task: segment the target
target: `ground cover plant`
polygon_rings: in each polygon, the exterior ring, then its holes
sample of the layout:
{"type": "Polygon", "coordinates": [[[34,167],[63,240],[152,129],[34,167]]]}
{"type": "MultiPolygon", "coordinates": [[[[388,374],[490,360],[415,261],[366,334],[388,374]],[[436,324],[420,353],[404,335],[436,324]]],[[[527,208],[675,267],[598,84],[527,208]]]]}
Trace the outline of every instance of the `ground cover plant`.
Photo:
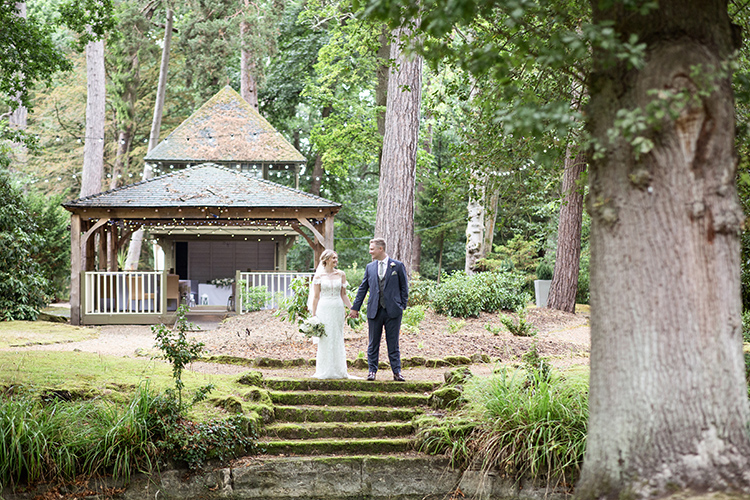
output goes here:
{"type": "Polygon", "coordinates": [[[421,450],[433,454],[447,454],[456,468],[479,462],[484,470],[498,471],[520,480],[544,481],[548,486],[573,486],[579,474],[585,448],[588,415],[587,402],[587,371],[556,372],[532,349],[521,367],[499,365],[494,376],[468,379],[463,396],[467,402],[465,406],[453,412],[443,421],[430,416],[418,423],[421,450]]]}

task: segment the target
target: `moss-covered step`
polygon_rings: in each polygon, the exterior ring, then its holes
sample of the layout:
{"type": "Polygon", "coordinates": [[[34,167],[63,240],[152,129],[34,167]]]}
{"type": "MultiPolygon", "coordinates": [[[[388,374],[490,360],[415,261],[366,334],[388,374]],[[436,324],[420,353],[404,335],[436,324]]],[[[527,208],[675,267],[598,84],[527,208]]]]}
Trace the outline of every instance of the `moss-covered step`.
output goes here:
{"type": "Polygon", "coordinates": [[[266,427],[266,435],[273,438],[286,440],[299,439],[344,438],[350,439],[365,438],[391,438],[407,436],[413,433],[413,425],[409,422],[357,422],[353,423],[341,422],[306,422],[302,423],[277,423],[266,427]]]}
{"type": "Polygon", "coordinates": [[[370,392],[398,392],[427,393],[431,392],[441,385],[442,383],[426,381],[416,381],[396,382],[391,380],[391,373],[383,374],[384,380],[369,381],[356,379],[334,380],[302,379],[276,378],[266,378],[262,379],[266,388],[279,391],[305,391],[309,390],[334,391],[344,391],[351,392],[355,391],[370,392]]]}
{"type": "Polygon", "coordinates": [[[270,455],[288,454],[297,455],[353,454],[366,454],[371,455],[406,452],[413,449],[413,440],[406,438],[396,439],[324,439],[302,440],[275,440],[269,441],[263,440],[258,442],[258,447],[263,452],[270,455]]]}
{"type": "Polygon", "coordinates": [[[303,405],[299,406],[274,406],[275,420],[279,422],[373,422],[396,421],[408,421],[421,412],[421,409],[413,408],[358,407],[329,407],[303,405]]]}
{"type": "Polygon", "coordinates": [[[296,405],[361,406],[375,406],[406,407],[427,406],[429,395],[424,394],[404,393],[344,392],[334,391],[268,391],[274,404],[291,406],[296,405]]]}

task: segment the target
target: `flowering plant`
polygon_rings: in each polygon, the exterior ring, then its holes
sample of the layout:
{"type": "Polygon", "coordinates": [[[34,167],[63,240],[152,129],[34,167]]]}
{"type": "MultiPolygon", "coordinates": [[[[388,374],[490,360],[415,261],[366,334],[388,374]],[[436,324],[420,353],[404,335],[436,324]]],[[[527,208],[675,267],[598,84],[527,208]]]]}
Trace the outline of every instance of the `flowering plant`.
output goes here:
{"type": "Polygon", "coordinates": [[[306,319],[300,324],[299,331],[307,337],[321,337],[326,336],[324,324],[315,316],[306,319]]]}
{"type": "Polygon", "coordinates": [[[228,287],[234,284],[235,280],[234,278],[228,277],[229,278],[214,279],[210,281],[210,284],[220,287],[228,287]]]}

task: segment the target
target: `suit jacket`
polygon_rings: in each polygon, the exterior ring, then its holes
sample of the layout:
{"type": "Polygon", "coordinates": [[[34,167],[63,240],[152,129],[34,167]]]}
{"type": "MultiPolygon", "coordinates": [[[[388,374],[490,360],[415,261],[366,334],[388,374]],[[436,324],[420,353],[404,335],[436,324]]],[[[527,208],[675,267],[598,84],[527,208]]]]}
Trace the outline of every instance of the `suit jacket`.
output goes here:
{"type": "MultiPolygon", "coordinates": [[[[384,289],[385,308],[388,317],[392,318],[399,317],[407,306],[408,298],[408,283],[404,263],[388,257],[385,276],[384,289]]],[[[366,266],[364,278],[359,288],[351,309],[356,311],[360,310],[365,296],[369,290],[369,295],[367,309],[367,317],[373,319],[376,315],[380,297],[380,293],[378,273],[378,261],[373,261],[366,266]]]]}

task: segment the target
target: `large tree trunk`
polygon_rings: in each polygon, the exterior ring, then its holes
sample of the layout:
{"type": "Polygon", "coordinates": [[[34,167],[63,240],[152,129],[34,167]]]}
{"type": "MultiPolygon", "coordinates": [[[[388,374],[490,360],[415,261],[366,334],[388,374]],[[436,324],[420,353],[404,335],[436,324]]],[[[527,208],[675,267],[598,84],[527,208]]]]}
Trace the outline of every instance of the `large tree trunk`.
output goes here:
{"type": "Polygon", "coordinates": [[[405,55],[401,49],[401,36],[410,34],[407,28],[398,28],[393,32],[394,39],[391,45],[391,57],[395,62],[389,77],[383,151],[380,172],[379,192],[376,219],[375,236],[386,239],[388,254],[404,263],[408,274],[411,275],[414,231],[414,207],[416,162],[419,126],[422,74],[422,62],[420,57],[405,55]]]}
{"type": "MultiPolygon", "coordinates": [[[[166,14],[166,23],[164,40],[156,98],[148,146],[148,152],[158,145],[160,133],[160,129],[164,106],[168,71],[170,50],[173,27],[173,11],[167,7],[166,14]]],[[[140,256],[144,232],[141,227],[132,234],[127,253],[125,265],[125,270],[136,270],[140,256]]],[[[151,166],[145,162],[142,178],[142,180],[147,180],[153,177],[153,172],[151,166]]]]}
{"type": "Polygon", "coordinates": [[[472,190],[476,192],[470,196],[467,206],[467,218],[465,256],[465,272],[468,274],[473,274],[478,260],[484,256],[484,225],[485,219],[484,208],[482,202],[484,192],[484,188],[475,184],[472,190]]]}
{"type": "Polygon", "coordinates": [[[105,112],[105,96],[104,40],[88,43],[86,48],[87,70],[87,98],[83,170],[80,197],[84,197],[101,192],[102,188],[105,112]]]}
{"type": "Polygon", "coordinates": [[[559,215],[558,236],[554,273],[548,298],[547,307],[571,313],[575,312],[575,302],[577,293],[580,264],[582,219],[583,211],[583,193],[577,182],[587,166],[585,155],[580,152],[574,155],[573,146],[569,145],[566,152],[565,163],[562,185],[563,200],[559,215]]]}
{"type": "Polygon", "coordinates": [[[623,40],[634,33],[647,44],[645,66],[637,71],[596,51],[590,84],[589,131],[608,148],[605,157],[590,162],[591,262],[591,338],[590,413],[586,455],[577,494],[578,498],[650,498],[682,488],[704,491],[750,491],[750,441],[747,427],[750,416],[742,350],[739,233],[743,218],[735,188],[734,111],[731,83],[722,66],[735,48],[725,0],[660,0],[658,9],[642,17],[618,4],[600,11],[598,1],[591,1],[596,23],[611,20],[623,40]],[[619,109],[645,109],[658,95],[682,92],[694,98],[674,122],[665,120],[649,132],[655,148],[637,158],[631,145],[621,138],[610,144],[606,141],[619,109]]]}

